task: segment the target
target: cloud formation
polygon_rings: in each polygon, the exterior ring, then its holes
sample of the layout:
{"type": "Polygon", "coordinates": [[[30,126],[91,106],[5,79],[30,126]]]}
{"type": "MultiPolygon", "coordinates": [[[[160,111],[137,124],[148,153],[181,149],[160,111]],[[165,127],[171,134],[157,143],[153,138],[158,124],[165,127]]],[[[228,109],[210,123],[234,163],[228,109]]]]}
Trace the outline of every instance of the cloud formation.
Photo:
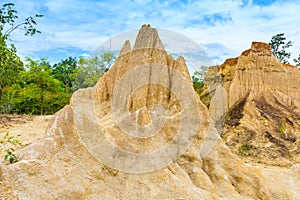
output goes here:
{"type": "Polygon", "coordinates": [[[152,1],[134,0],[123,2],[114,0],[108,1],[90,0],[92,1],[66,0],[31,0],[15,1],[18,12],[23,18],[36,13],[44,14],[44,18],[38,21],[38,28],[42,30],[42,34],[31,38],[25,38],[17,33],[13,39],[17,41],[16,45],[20,56],[30,56],[35,58],[48,57],[50,61],[56,62],[69,56],[78,56],[92,51],[108,38],[126,31],[137,29],[143,24],[149,24],[157,28],[171,30],[185,35],[200,45],[213,60],[215,64],[221,64],[226,58],[238,56],[244,50],[250,47],[251,41],[262,41],[269,42],[272,36],[278,33],[284,33],[288,39],[294,41],[294,45],[292,49],[292,57],[297,57],[300,52],[300,43],[299,39],[300,29],[298,23],[300,16],[300,2],[279,0],[240,0],[190,1],[186,0],[168,1],[156,0],[152,1]]]}

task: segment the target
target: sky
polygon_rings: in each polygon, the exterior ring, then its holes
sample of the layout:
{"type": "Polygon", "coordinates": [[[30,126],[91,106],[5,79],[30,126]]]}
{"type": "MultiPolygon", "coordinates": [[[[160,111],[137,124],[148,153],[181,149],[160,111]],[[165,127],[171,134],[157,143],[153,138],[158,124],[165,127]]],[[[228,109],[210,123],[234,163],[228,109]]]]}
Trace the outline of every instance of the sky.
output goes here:
{"type": "Polygon", "coordinates": [[[211,59],[214,64],[222,64],[227,58],[239,56],[245,50],[250,48],[252,41],[269,42],[272,36],[278,33],[284,33],[287,39],[293,41],[293,46],[291,50],[293,59],[299,56],[300,50],[300,1],[282,0],[201,0],[197,1],[185,0],[164,1],[160,0],[131,0],[127,1],[113,0],[20,0],[1,0],[1,5],[12,1],[15,5],[21,20],[38,13],[45,16],[37,20],[37,28],[43,32],[32,37],[25,37],[18,30],[12,34],[11,39],[15,45],[21,58],[30,57],[36,59],[47,58],[52,64],[70,56],[77,57],[89,54],[110,38],[115,38],[121,34],[138,29],[144,24],[149,24],[153,27],[160,29],[172,31],[187,37],[199,45],[211,59]]]}

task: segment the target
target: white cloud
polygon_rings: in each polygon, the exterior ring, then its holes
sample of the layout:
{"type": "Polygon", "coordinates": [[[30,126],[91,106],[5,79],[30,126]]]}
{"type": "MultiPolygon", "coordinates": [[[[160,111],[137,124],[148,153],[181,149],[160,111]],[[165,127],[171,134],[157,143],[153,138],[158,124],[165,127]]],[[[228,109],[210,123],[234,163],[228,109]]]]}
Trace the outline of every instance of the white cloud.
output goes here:
{"type": "Polygon", "coordinates": [[[128,30],[138,29],[141,25],[145,23],[161,29],[169,29],[185,35],[203,46],[211,56],[215,62],[219,63],[226,58],[238,56],[244,50],[249,48],[252,41],[262,41],[269,42],[272,36],[278,33],[283,32],[289,40],[294,41],[293,53],[293,57],[298,56],[300,44],[299,38],[300,30],[298,23],[300,16],[300,2],[290,1],[279,1],[267,6],[262,6],[254,5],[252,1],[236,0],[196,1],[184,4],[179,2],[163,1],[160,4],[159,1],[129,1],[125,3],[118,1],[106,1],[50,0],[39,1],[35,0],[26,0],[28,1],[17,2],[23,9],[18,12],[26,16],[37,12],[44,11],[45,17],[39,23],[39,28],[43,31],[42,35],[28,39],[17,46],[20,53],[26,55],[26,52],[35,53],[44,50],[49,50],[59,48],[78,48],[87,51],[91,51],[108,38],[107,35],[112,36],[128,30]],[[217,17],[213,24],[208,23],[209,17],[217,17]],[[231,17],[222,22],[221,16],[231,17]]]}

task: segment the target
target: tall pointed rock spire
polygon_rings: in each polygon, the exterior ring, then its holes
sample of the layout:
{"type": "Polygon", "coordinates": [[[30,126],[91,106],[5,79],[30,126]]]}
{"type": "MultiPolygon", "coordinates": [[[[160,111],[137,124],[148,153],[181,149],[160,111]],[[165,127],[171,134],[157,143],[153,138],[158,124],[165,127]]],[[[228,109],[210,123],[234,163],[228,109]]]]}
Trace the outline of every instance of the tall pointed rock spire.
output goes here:
{"type": "Polygon", "coordinates": [[[144,24],[139,31],[133,48],[134,50],[138,49],[147,48],[152,48],[164,50],[164,48],[163,44],[160,39],[158,35],[158,33],[156,29],[151,27],[150,25],[146,25],[144,24]]]}
{"type": "Polygon", "coordinates": [[[122,55],[131,51],[132,50],[131,45],[129,40],[126,40],[120,52],[120,55],[122,55]]]}

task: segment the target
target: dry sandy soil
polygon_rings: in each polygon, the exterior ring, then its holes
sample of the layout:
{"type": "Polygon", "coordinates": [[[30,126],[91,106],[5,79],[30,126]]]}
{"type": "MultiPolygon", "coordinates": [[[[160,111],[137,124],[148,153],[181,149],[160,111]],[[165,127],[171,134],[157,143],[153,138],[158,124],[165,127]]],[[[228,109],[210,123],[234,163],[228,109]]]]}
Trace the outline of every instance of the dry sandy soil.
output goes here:
{"type": "MultiPolygon", "coordinates": [[[[21,141],[23,145],[28,145],[38,140],[44,136],[46,127],[47,127],[49,119],[53,116],[52,115],[40,116],[15,115],[0,115],[0,139],[2,139],[4,135],[9,131],[9,135],[13,136],[20,140],[21,141]]],[[[3,152],[0,153],[1,155],[4,153],[3,152]]],[[[2,160],[2,156],[1,157],[0,159],[2,160]]]]}
{"type": "MultiPolygon", "coordinates": [[[[43,137],[45,135],[45,131],[49,121],[53,115],[41,116],[37,116],[17,115],[0,115],[0,138],[1,140],[8,131],[9,135],[14,137],[20,140],[23,145],[29,145],[43,137]]],[[[12,192],[10,188],[3,186],[0,179],[0,199],[14,199],[11,194],[12,192]]],[[[0,152],[0,162],[4,161],[4,152],[0,152]]],[[[16,152],[19,148],[15,148],[16,152]]],[[[1,174],[1,169],[0,172],[1,174]]]]}

